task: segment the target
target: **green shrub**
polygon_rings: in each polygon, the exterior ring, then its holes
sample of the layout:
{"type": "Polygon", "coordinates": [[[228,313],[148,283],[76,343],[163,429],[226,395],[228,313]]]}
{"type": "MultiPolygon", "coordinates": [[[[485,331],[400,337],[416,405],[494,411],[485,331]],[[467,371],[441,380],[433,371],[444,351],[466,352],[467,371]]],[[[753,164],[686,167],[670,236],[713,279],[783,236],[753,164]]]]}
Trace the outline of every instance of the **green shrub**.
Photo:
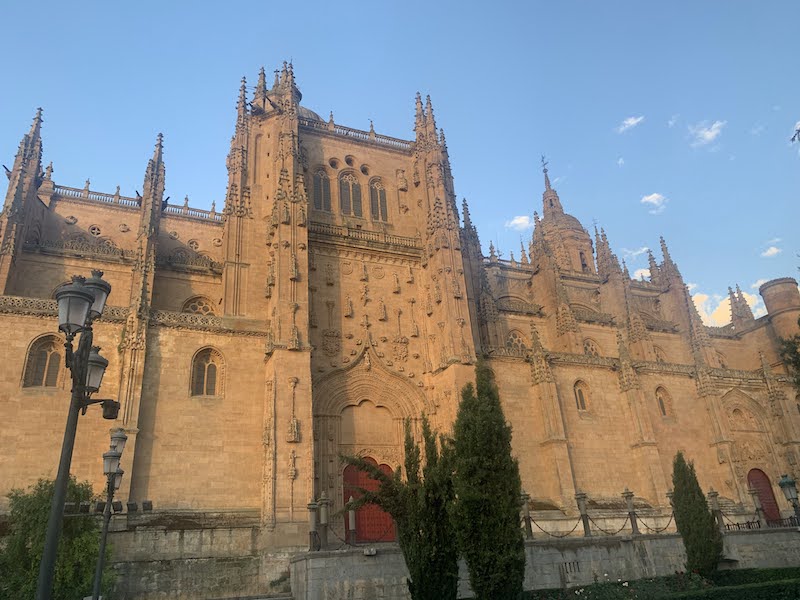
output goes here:
{"type": "Polygon", "coordinates": [[[701,600],[797,600],[800,596],[800,580],[784,580],[723,587],[712,587],[702,590],[674,594],[666,597],[672,600],[682,599],[701,600]]]}
{"type": "Polygon", "coordinates": [[[743,569],[716,571],[711,573],[706,577],[716,586],[732,586],[781,580],[800,579],[800,567],[791,567],[789,568],[765,569],[743,569]]]}

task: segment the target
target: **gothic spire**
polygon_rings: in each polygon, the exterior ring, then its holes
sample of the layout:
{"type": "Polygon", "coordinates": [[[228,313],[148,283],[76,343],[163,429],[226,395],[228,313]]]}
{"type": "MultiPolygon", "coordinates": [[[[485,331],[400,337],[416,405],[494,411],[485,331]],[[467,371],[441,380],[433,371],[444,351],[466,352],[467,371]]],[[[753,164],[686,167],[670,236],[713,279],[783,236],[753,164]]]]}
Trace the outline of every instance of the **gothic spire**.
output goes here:
{"type": "Polygon", "coordinates": [[[436,131],[437,131],[433,109],[430,95],[427,95],[425,108],[426,122],[428,130],[429,135],[431,135],[433,140],[436,138],[436,131]]]}
{"type": "Polygon", "coordinates": [[[731,314],[731,322],[735,328],[740,328],[750,323],[755,319],[751,309],[737,283],[735,292],[730,286],[728,289],[731,314]]]}
{"type": "Polygon", "coordinates": [[[650,279],[652,283],[659,284],[661,283],[660,270],[651,249],[648,249],[648,259],[650,275],[650,279]]]}
{"type": "Polygon", "coordinates": [[[267,95],[266,78],[264,66],[260,68],[253,101],[253,105],[263,110],[265,109],[267,95]]]}
{"type": "Polygon", "coordinates": [[[564,213],[557,193],[551,186],[547,167],[548,163],[543,154],[541,159],[545,185],[545,190],[543,194],[543,210],[544,218],[553,217],[564,213]]]}
{"type": "Polygon", "coordinates": [[[672,259],[663,236],[660,236],[660,245],[663,258],[662,269],[667,278],[669,278],[673,276],[679,278],[681,277],[680,273],[676,264],[672,259]]]}
{"type": "Polygon", "coordinates": [[[143,185],[143,194],[141,199],[139,236],[150,237],[157,232],[161,213],[166,204],[163,200],[165,185],[165,166],[163,160],[163,133],[158,133],[152,157],[148,162],[143,185]]]}
{"type": "Polygon", "coordinates": [[[415,130],[418,135],[423,132],[424,127],[425,123],[425,116],[422,102],[421,98],[421,94],[417,91],[415,99],[415,130]]]}
{"type": "Polygon", "coordinates": [[[595,226],[595,239],[598,273],[603,277],[607,277],[613,273],[621,273],[620,265],[617,256],[611,250],[604,230],[601,228],[600,233],[595,226]]]}

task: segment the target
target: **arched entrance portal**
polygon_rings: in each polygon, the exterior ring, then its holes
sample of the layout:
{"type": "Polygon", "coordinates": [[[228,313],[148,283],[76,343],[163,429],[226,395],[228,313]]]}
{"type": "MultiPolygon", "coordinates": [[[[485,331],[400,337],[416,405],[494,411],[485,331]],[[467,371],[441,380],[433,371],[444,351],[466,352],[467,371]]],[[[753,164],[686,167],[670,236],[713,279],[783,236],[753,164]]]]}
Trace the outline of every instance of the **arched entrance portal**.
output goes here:
{"type": "MultiPolygon", "coordinates": [[[[395,541],[395,528],[391,516],[375,505],[369,504],[362,507],[356,511],[356,542],[386,542],[395,541]]],[[[379,482],[368,475],[352,466],[348,465],[344,470],[343,477],[344,503],[348,502],[351,496],[357,499],[359,495],[358,488],[376,492],[379,486],[379,482]]],[[[382,464],[378,467],[388,475],[392,475],[392,470],[387,464],[382,464]]],[[[369,457],[364,459],[377,467],[378,463],[373,459],[369,457]]]]}
{"type": "Polygon", "coordinates": [[[761,469],[752,469],[748,472],[747,479],[749,488],[756,490],[766,518],[769,521],[780,520],[780,513],[773,491],[771,483],[767,475],[761,469]]]}

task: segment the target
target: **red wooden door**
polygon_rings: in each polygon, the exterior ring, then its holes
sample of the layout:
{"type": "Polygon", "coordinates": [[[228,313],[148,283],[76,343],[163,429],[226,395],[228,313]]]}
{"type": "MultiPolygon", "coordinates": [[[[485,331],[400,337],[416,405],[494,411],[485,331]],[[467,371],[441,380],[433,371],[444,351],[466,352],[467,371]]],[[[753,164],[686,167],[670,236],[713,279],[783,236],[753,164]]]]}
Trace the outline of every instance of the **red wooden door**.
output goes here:
{"type": "MultiPolygon", "coordinates": [[[[375,505],[369,504],[362,507],[356,511],[356,541],[361,542],[395,541],[395,528],[390,515],[375,505]]],[[[376,491],[379,486],[379,482],[352,466],[347,466],[343,472],[344,502],[348,502],[351,496],[356,500],[359,496],[358,488],[370,491],[376,491]]],[[[388,475],[392,475],[392,469],[387,465],[383,464],[378,467],[388,475]]],[[[368,456],[365,460],[377,466],[377,462],[368,456]]]]}
{"type": "Polygon", "coordinates": [[[767,520],[771,521],[780,519],[780,511],[775,498],[770,480],[766,474],[759,469],[751,469],[748,474],[747,479],[749,488],[756,490],[767,520]]]}

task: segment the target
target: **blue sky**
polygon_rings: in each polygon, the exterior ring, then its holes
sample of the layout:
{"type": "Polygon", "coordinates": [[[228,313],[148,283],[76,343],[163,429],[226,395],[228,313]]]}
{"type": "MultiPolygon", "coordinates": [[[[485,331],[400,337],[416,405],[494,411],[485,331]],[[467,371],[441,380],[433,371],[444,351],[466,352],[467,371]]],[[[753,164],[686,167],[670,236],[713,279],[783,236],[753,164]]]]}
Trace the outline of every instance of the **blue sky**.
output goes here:
{"type": "Polygon", "coordinates": [[[88,176],[95,190],[132,194],[140,185],[156,134],[164,131],[168,194],[175,202],[188,194],[193,206],[221,205],[226,181],[225,165],[240,77],[246,75],[251,86],[262,64],[269,72],[290,58],[307,107],[348,126],[367,129],[372,118],[377,132],[404,138],[412,136],[415,91],[432,96],[438,124],[446,130],[458,197],[467,197],[485,248],[492,238],[507,257],[531,231],[522,227],[541,203],[540,154],[547,154],[552,178],[565,207],[590,229],[596,219],[632,272],[648,266],[643,247],[657,248],[662,234],[708,319],[726,320],[718,301],[734,282],[751,294],[758,280],[797,275],[800,246],[800,144],[788,144],[800,114],[800,80],[795,59],[800,51],[800,5],[795,2],[566,2],[562,2],[244,3],[157,2],[105,3],[17,3],[3,7],[5,25],[0,45],[4,68],[0,99],[0,162],[9,164],[37,106],[44,107],[44,147],[58,183],[80,187],[88,176]]]}

